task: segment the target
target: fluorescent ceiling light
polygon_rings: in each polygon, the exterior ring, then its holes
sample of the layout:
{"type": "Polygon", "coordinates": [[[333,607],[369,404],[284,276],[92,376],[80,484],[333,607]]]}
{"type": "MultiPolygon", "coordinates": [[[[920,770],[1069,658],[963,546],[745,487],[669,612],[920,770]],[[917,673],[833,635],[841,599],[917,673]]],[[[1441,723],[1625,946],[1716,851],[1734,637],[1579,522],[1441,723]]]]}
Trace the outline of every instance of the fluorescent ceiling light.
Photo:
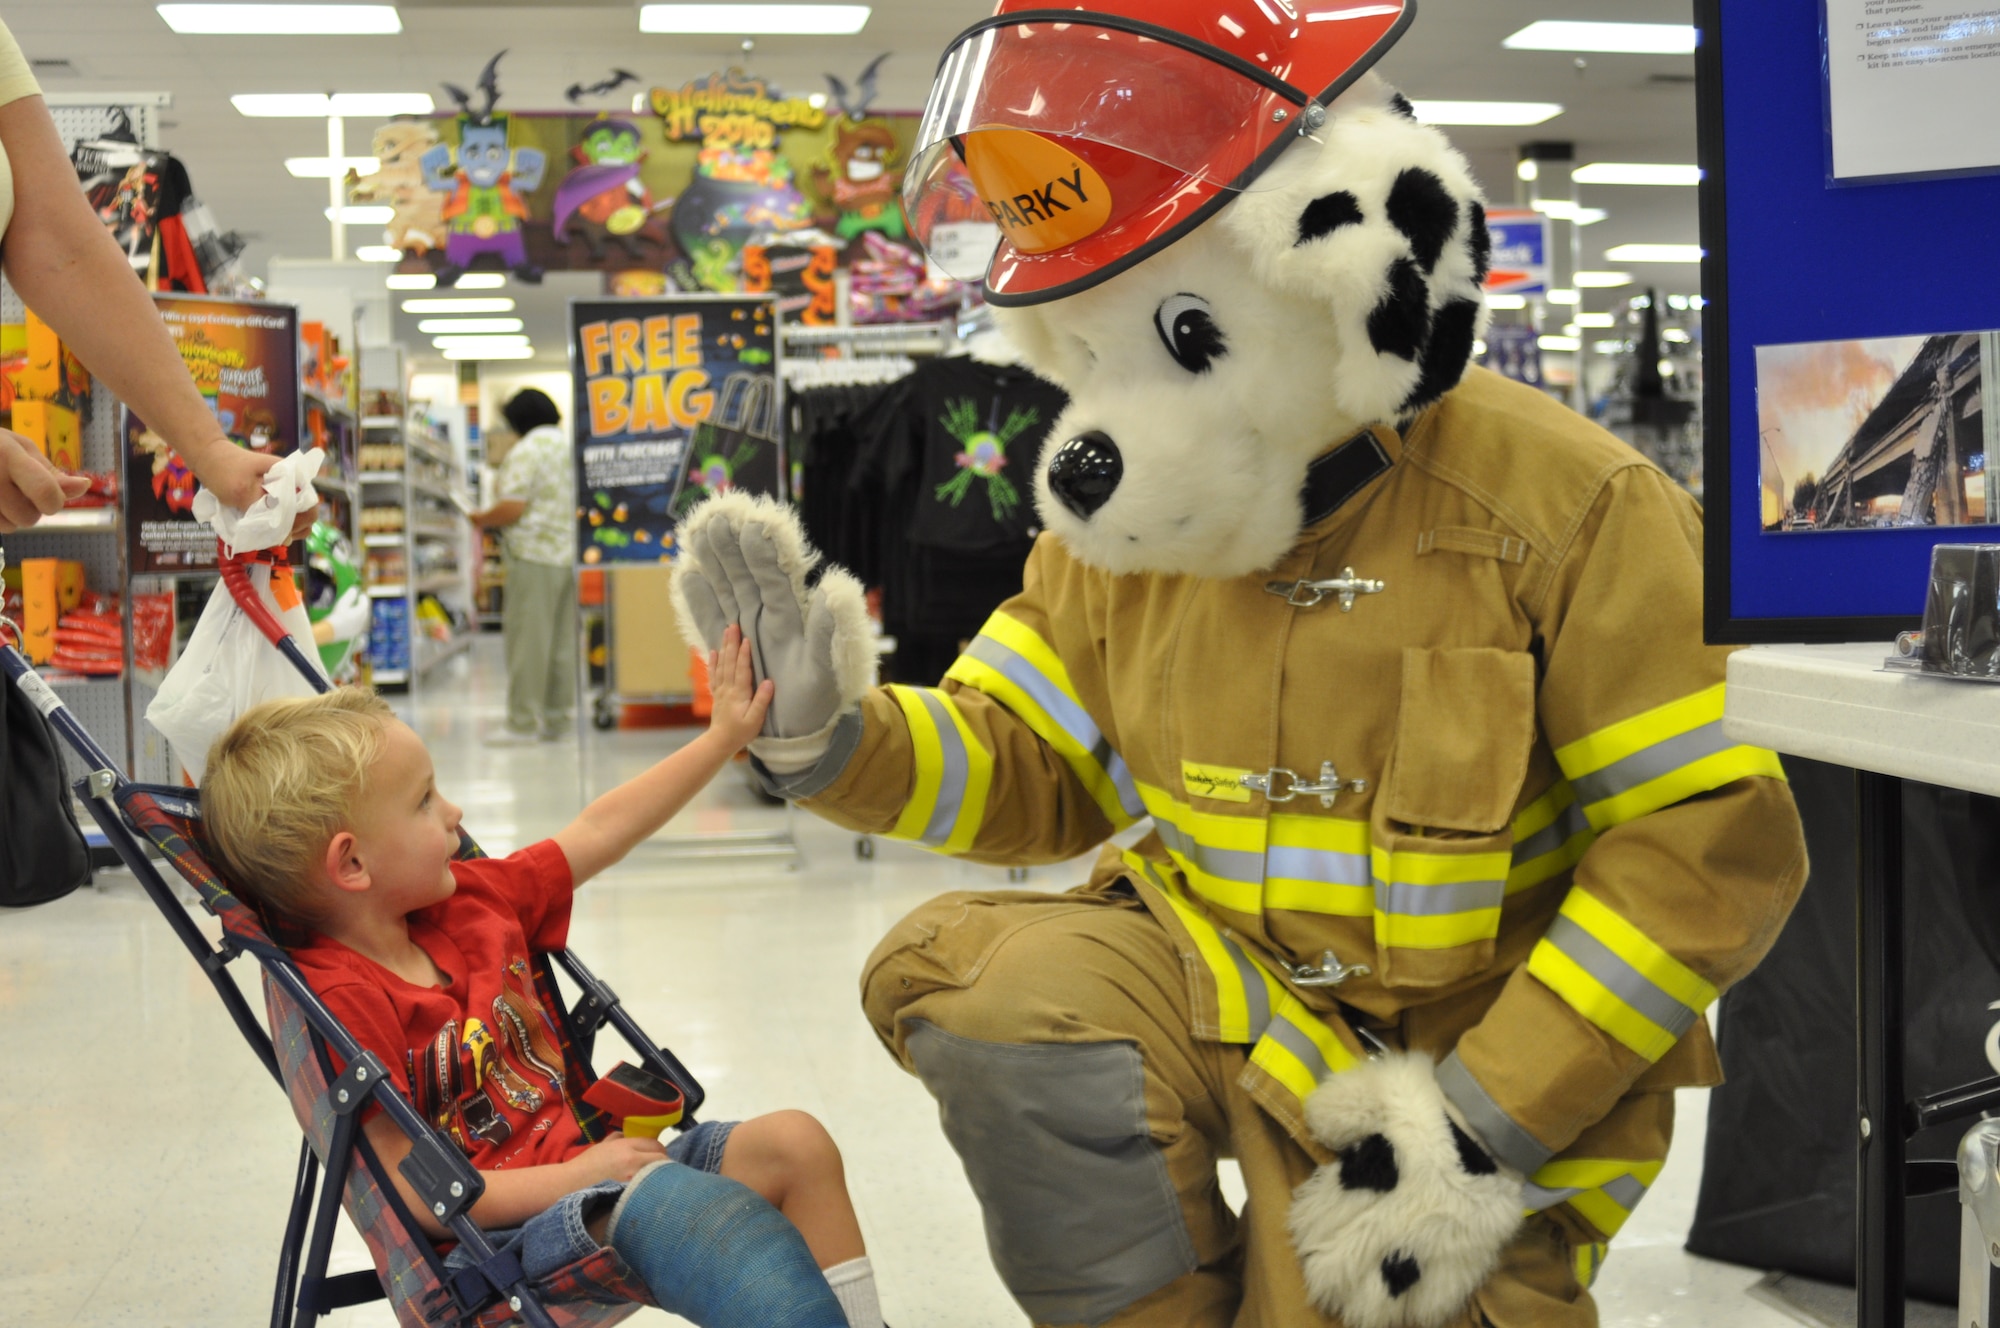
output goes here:
{"type": "Polygon", "coordinates": [[[275,93],[271,94],[238,94],[231,97],[232,104],[243,116],[258,118],[324,118],[334,115],[359,118],[386,118],[398,115],[430,115],[436,105],[428,93],[337,93],[330,96],[323,93],[275,93]]]}
{"type": "Polygon", "coordinates": [[[1573,322],[1569,322],[1564,325],[1562,329],[1562,335],[1566,337],[1575,338],[1579,337],[1583,327],[1579,323],[1573,322]]]}
{"type": "Polygon", "coordinates": [[[1488,307],[1495,310],[1522,310],[1528,307],[1527,297],[1518,294],[1490,293],[1485,298],[1488,307]]]}
{"type": "Polygon", "coordinates": [[[1541,350],[1562,353],[1574,353],[1581,349],[1581,342],[1576,337],[1546,335],[1538,337],[1538,345],[1541,350]]]}
{"type": "Polygon", "coordinates": [[[1601,340],[1593,343],[1593,349],[1600,355],[1611,355],[1623,353],[1628,348],[1627,343],[1621,340],[1601,340]]]}
{"type": "Polygon", "coordinates": [[[332,177],[345,177],[350,170],[360,176],[370,176],[380,171],[380,160],[374,157],[295,157],[285,159],[285,167],[293,177],[321,179],[332,177]]]}
{"type": "Polygon", "coordinates": [[[1575,325],[1584,328],[1605,329],[1614,328],[1618,324],[1615,316],[1609,313],[1593,313],[1586,312],[1575,315],[1575,325]]]}
{"type": "Polygon", "coordinates": [[[1530,126],[1543,123],[1563,113],[1564,106],[1553,103],[1496,101],[1413,100],[1413,106],[1418,120],[1429,125],[1486,126],[1530,126]]]}
{"type": "Polygon", "coordinates": [[[1574,306],[1580,303],[1580,293],[1575,289],[1558,288],[1547,291],[1546,298],[1549,304],[1563,306],[1574,306]]]}
{"type": "Polygon", "coordinates": [[[349,225],[388,225],[394,218],[394,208],[387,206],[363,206],[351,205],[336,209],[331,207],[323,210],[328,220],[338,220],[349,225]]]}
{"type": "Polygon", "coordinates": [[[513,313],[516,302],[510,297],[446,298],[418,298],[405,300],[401,306],[404,313],[419,314],[494,314],[513,313]]]}
{"type": "Polygon", "coordinates": [[[359,261],[371,263],[396,263],[401,261],[402,251],[396,247],[385,245],[365,245],[357,248],[355,255],[359,261]]]}
{"type": "Polygon", "coordinates": [[[441,336],[433,338],[433,345],[442,350],[526,347],[530,345],[530,338],[524,334],[481,336],[477,335],[459,336],[441,336]]]}
{"type": "Polygon", "coordinates": [[[434,288],[436,284],[436,276],[431,273],[395,273],[388,276],[386,282],[387,288],[393,290],[426,290],[434,288]]]}
{"type": "Polygon", "coordinates": [[[455,284],[455,288],[461,290],[488,290],[505,288],[507,278],[504,273],[487,272],[463,273],[455,284]]]}
{"type": "Polygon", "coordinates": [[[1661,333],[1663,341],[1679,344],[1691,344],[1692,338],[1691,333],[1679,328],[1667,328],[1661,333]]]}
{"type": "Polygon", "coordinates": [[[521,333],[524,329],[524,321],[518,318],[495,317],[491,318],[462,318],[428,319],[419,322],[419,331],[425,335],[521,333]]]}
{"type": "Polygon", "coordinates": [[[1609,214],[1606,210],[1582,207],[1568,200],[1554,199],[1537,199],[1532,202],[1533,208],[1554,220],[1567,221],[1580,226],[1592,225],[1607,219],[1609,214]]]}
{"type": "Polygon", "coordinates": [[[1663,54],[1686,54],[1694,52],[1698,42],[1693,25],[1543,20],[1531,24],[1505,39],[1502,45],[1508,49],[1663,54]]]}
{"type": "Polygon", "coordinates": [[[1580,271],[1574,274],[1573,285],[1583,289],[1613,289],[1632,284],[1633,278],[1629,273],[1610,271],[1580,271]]]}
{"type": "Polygon", "coordinates": [[[452,347],[441,350],[443,358],[454,361],[483,360],[524,360],[533,358],[536,353],[532,345],[515,345],[487,347],[452,347]]]}
{"type": "Polygon", "coordinates": [[[1627,244],[1607,250],[1605,256],[1609,261],[1632,263],[1664,263],[1695,264],[1702,261],[1705,252],[1699,245],[1685,244],[1627,244]]]}
{"type": "Polygon", "coordinates": [[[1697,186],[1702,180],[1701,167],[1694,165],[1621,163],[1593,163],[1575,169],[1572,178],[1577,184],[1652,186],[1697,186]]]}
{"type": "Polygon", "coordinates": [[[871,14],[869,5],[796,4],[648,4],[641,7],[640,24],[641,32],[713,35],[849,35],[861,32],[871,14]]]}
{"type": "Polygon", "coordinates": [[[380,35],[401,33],[402,27],[396,7],[386,4],[304,4],[172,3],[157,5],[158,12],[174,32],[185,35],[380,35]]]}

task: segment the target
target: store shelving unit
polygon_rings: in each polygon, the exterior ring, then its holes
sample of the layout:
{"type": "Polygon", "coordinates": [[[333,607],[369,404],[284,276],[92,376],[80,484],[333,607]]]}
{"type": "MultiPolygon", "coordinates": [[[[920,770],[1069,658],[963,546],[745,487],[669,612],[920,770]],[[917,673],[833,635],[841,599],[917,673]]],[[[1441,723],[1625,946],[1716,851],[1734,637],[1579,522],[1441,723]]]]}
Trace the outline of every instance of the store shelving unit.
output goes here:
{"type": "Polygon", "coordinates": [[[454,454],[451,441],[417,413],[396,413],[404,398],[400,353],[370,350],[376,365],[393,365],[393,385],[364,377],[363,401],[372,412],[361,416],[362,467],[358,478],[362,510],[360,540],[375,617],[370,644],[373,683],[382,687],[407,687],[472,643],[472,630],[455,630],[448,641],[439,641],[421,626],[419,608],[425,597],[436,597],[455,621],[471,622],[473,531],[458,504],[465,492],[464,468],[454,454]]]}

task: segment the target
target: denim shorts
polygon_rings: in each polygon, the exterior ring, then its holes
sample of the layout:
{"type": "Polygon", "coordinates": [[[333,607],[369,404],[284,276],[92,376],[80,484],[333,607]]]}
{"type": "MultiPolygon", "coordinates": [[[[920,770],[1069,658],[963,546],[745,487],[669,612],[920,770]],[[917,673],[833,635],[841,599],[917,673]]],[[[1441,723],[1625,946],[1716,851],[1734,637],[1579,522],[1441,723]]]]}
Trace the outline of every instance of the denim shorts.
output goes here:
{"type": "MultiPolygon", "coordinates": [[[[526,1277],[533,1282],[593,1253],[600,1247],[586,1229],[592,1220],[610,1211],[625,1188],[624,1182],[606,1181],[571,1193],[518,1227],[486,1232],[496,1253],[512,1251],[520,1260],[526,1277]]],[[[704,1172],[719,1173],[724,1147],[737,1122],[703,1121],[680,1133],[665,1146],[670,1160],[704,1172]]],[[[476,1260],[461,1244],[445,1255],[444,1262],[448,1274],[475,1266],[476,1260]]]]}

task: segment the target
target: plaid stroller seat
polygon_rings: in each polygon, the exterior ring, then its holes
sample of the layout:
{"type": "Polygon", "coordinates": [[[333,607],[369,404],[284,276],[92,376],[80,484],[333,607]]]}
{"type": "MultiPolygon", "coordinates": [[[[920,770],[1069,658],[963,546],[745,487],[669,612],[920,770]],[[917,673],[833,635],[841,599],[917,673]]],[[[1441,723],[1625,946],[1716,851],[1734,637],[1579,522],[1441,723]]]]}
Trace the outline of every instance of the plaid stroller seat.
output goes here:
{"type": "MultiPolygon", "coordinates": [[[[615,1324],[651,1301],[646,1288],[615,1251],[606,1247],[530,1285],[513,1255],[496,1256],[466,1213],[484,1186],[461,1153],[392,1087],[384,1070],[320,1004],[262,918],[217,875],[201,848],[199,796],[192,790],[117,783],[86,804],[202,964],[245,1036],[282,1084],[305,1136],[278,1272],[272,1325],[311,1325],[329,1311],[386,1297],[407,1328],[494,1327],[522,1321],[561,1328],[615,1324]],[[483,1257],[480,1268],[451,1275],[359,1128],[360,1108],[372,1098],[410,1136],[414,1147],[403,1172],[464,1244],[483,1257]],[[193,925],[126,826],[158,848],[223,926],[223,941],[213,946],[193,925]],[[375,1271],[326,1276],[338,1204],[343,1205],[373,1256],[375,1271]],[[244,1004],[224,966],[246,952],[260,963],[270,1030],[268,1038],[244,1004]],[[327,1176],[315,1199],[316,1171],[323,1165],[327,1176]],[[336,1076],[334,1052],[349,1068],[336,1076]]],[[[598,1030],[612,1024],[652,1070],[680,1084],[687,1104],[683,1124],[691,1124],[703,1092],[673,1055],[649,1042],[619,1005],[615,995],[566,950],[536,956],[534,982],[570,1072],[591,1083],[590,1054],[598,1030]],[[582,993],[572,1008],[553,977],[558,966],[582,993]]],[[[585,1107],[578,1120],[592,1142],[604,1137],[610,1124],[602,1114],[585,1107]]],[[[81,789],[112,782],[100,773],[81,789]]],[[[460,856],[479,855],[468,839],[460,856]]]]}

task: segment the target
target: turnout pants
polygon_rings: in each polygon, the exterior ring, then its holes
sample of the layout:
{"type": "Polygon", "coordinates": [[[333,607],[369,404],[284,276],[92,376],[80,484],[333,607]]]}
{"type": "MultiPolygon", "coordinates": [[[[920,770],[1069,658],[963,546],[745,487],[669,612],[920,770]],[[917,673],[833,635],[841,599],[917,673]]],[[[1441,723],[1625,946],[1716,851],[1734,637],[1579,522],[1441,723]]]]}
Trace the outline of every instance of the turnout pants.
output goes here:
{"type": "MultiPolygon", "coordinates": [[[[1291,1191],[1316,1168],[1315,1158],[1236,1084],[1249,1049],[1192,1037],[1186,961],[1142,902],[1114,887],[1108,894],[958,893],[933,899],[899,923],[872,954],[862,980],[864,1009],[881,1039],[938,1099],[943,1130],[962,1159],[984,1215],[990,1250],[1004,1282],[1035,1323],[1206,1328],[1324,1328],[1332,1322],[1311,1306],[1286,1226],[1291,1191]],[[1217,1184],[1220,1158],[1237,1160],[1249,1195],[1242,1214],[1231,1212],[1217,1184]]],[[[1589,1328],[1598,1318],[1577,1271],[1599,1237],[1565,1207],[1530,1218],[1464,1319],[1464,1328],[1589,1328]]],[[[1645,1132],[1670,1130],[1672,1094],[1654,1094],[1645,1132]]]]}

